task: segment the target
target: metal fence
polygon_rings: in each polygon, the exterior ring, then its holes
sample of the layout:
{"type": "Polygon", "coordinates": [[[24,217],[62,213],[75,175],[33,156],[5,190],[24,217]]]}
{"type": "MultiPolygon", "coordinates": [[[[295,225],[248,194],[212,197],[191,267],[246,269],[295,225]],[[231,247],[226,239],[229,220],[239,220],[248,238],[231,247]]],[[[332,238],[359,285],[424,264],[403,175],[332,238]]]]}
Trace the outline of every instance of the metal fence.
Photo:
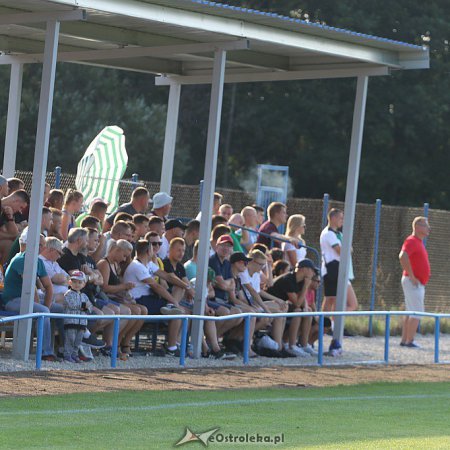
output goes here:
{"type": "MultiPolygon", "coordinates": [[[[401,316],[406,315],[418,317],[429,317],[435,319],[434,336],[434,363],[449,363],[440,359],[439,339],[440,335],[440,320],[444,318],[450,318],[450,314],[442,314],[420,313],[407,311],[403,312],[394,311],[355,311],[353,312],[306,312],[265,314],[267,313],[245,313],[218,317],[197,315],[141,316],[128,315],[118,316],[105,315],[101,316],[89,316],[88,321],[103,320],[114,320],[114,327],[112,348],[116,349],[118,345],[118,339],[120,324],[120,320],[167,321],[174,320],[182,320],[180,351],[180,365],[185,366],[188,337],[189,321],[199,320],[204,321],[222,321],[240,318],[244,319],[243,362],[246,366],[249,362],[251,318],[302,317],[315,316],[319,318],[319,330],[317,364],[320,366],[324,365],[324,344],[323,340],[324,334],[324,318],[331,315],[336,316],[385,316],[385,342],[383,359],[375,361],[354,361],[353,364],[362,364],[372,362],[389,364],[390,340],[390,332],[391,316],[401,316]]],[[[86,315],[75,314],[77,315],[45,313],[34,313],[9,317],[0,318],[0,324],[33,319],[37,321],[36,358],[36,369],[41,369],[44,327],[44,321],[46,317],[57,319],[69,318],[74,319],[87,319],[86,315]]],[[[117,368],[117,351],[111,351],[111,368],[117,368]]]]}
{"type": "MultiPolygon", "coordinates": [[[[357,204],[353,244],[353,263],[356,277],[353,284],[362,309],[371,310],[371,296],[374,291],[373,302],[375,310],[403,309],[403,295],[400,283],[401,271],[398,259],[398,254],[405,237],[411,233],[411,223],[415,216],[424,215],[424,209],[422,205],[415,208],[384,205],[380,207],[377,265],[373,265],[374,258],[376,215],[376,202],[372,204],[357,204]],[[375,272],[376,278],[375,290],[371,290],[375,272]]],[[[426,310],[434,312],[448,312],[450,308],[450,278],[448,274],[448,262],[450,258],[450,245],[448,245],[448,224],[450,220],[450,212],[430,209],[428,213],[432,231],[427,243],[432,271],[432,276],[426,292],[426,310]]],[[[289,198],[287,204],[289,214],[302,213],[307,219],[307,229],[305,237],[307,245],[319,249],[319,239],[323,224],[324,202],[329,208],[335,207],[343,208],[343,203],[326,199],[309,199],[289,198]]],[[[174,199],[171,216],[175,217],[190,218],[195,217],[199,211],[200,189],[199,185],[175,185],[171,188],[174,199]]],[[[240,211],[244,206],[255,203],[256,193],[217,188],[224,196],[224,202],[231,204],[235,211],[240,211]]],[[[132,179],[120,184],[120,203],[128,202],[133,188],[132,179]]],[[[60,189],[75,188],[75,174],[60,173],[60,189]]],[[[31,187],[32,173],[17,171],[16,176],[24,180],[27,190],[31,187]]],[[[139,180],[139,184],[145,185],[152,195],[159,191],[159,183],[139,180]]],[[[48,172],[47,181],[54,187],[56,177],[55,172],[48,172]]]]}

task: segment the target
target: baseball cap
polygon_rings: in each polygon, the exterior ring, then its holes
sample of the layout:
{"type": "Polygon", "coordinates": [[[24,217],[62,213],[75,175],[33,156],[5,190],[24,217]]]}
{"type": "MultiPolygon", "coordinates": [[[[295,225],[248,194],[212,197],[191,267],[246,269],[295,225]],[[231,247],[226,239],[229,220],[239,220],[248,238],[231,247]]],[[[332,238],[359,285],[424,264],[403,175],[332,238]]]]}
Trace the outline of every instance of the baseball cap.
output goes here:
{"type": "Polygon", "coordinates": [[[165,192],[159,192],[155,194],[154,195],[152,200],[153,204],[153,208],[156,209],[160,208],[171,203],[173,199],[170,195],[165,192]]]}
{"type": "Polygon", "coordinates": [[[82,271],[76,270],[75,271],[74,270],[70,276],[70,279],[77,280],[85,282],[86,281],[86,277],[84,273],[82,271]]]}
{"type": "Polygon", "coordinates": [[[224,244],[229,244],[234,245],[233,238],[232,240],[231,236],[226,234],[219,237],[217,241],[217,245],[224,244]]]}
{"type": "Polygon", "coordinates": [[[233,264],[240,261],[249,262],[253,259],[247,257],[244,253],[240,252],[234,252],[230,257],[230,263],[233,264]]]}
{"type": "Polygon", "coordinates": [[[186,225],[184,225],[180,220],[176,219],[169,219],[165,224],[165,229],[166,231],[177,228],[182,228],[180,229],[184,230],[186,229],[186,225]]]}
{"type": "Polygon", "coordinates": [[[301,268],[309,268],[316,272],[316,273],[318,272],[318,268],[314,265],[313,261],[307,258],[306,258],[302,260],[298,262],[297,261],[296,268],[300,269],[301,268]]]}

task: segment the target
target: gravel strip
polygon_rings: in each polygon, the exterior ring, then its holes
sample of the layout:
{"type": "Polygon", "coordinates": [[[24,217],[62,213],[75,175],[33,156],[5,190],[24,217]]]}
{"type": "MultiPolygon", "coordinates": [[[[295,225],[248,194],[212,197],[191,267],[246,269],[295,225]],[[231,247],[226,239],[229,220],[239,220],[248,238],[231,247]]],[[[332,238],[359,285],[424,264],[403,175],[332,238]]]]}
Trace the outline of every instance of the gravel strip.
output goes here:
{"type": "MultiPolygon", "coordinates": [[[[384,337],[367,338],[363,337],[353,337],[344,339],[344,355],[334,358],[324,356],[324,366],[337,365],[367,364],[384,362],[384,337]]],[[[390,337],[390,364],[430,364],[434,362],[434,336],[428,336],[420,336],[417,341],[421,345],[422,349],[412,349],[399,346],[400,337],[390,337]]],[[[136,355],[125,361],[117,360],[117,369],[132,369],[151,368],[156,369],[179,368],[179,358],[168,356],[164,357],[142,356],[136,355]]],[[[98,370],[110,369],[111,364],[110,358],[99,356],[92,362],[79,364],[64,362],[42,362],[42,370],[54,371],[61,370],[98,370]]],[[[274,358],[259,357],[250,359],[249,367],[280,366],[317,366],[317,357],[299,358],[274,358]]],[[[0,372],[10,372],[35,370],[34,354],[28,362],[13,360],[9,351],[1,351],[0,356],[0,372]]],[[[206,359],[197,359],[186,358],[186,368],[213,367],[238,367],[243,366],[242,356],[230,361],[221,361],[206,359]]],[[[450,335],[440,335],[440,361],[450,363],[450,335]]],[[[324,340],[324,348],[328,348],[330,337],[326,336],[324,340]]]]}

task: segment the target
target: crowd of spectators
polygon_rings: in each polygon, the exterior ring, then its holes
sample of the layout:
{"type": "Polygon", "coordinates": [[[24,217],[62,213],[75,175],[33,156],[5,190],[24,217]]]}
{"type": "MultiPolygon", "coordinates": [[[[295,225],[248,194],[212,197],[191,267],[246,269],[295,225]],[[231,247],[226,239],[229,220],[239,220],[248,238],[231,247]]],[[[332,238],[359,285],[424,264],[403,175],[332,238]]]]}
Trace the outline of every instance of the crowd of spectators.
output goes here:
{"type": "MultiPolygon", "coordinates": [[[[108,216],[108,204],[103,198],[95,198],[86,206],[82,192],[70,189],[65,193],[46,184],[42,217],[36,285],[33,311],[102,316],[107,315],[187,315],[193,312],[198,255],[201,212],[189,222],[171,217],[172,197],[163,191],[151,196],[146,187],[137,187],[132,193],[130,200],[108,216]]],[[[252,318],[250,327],[251,341],[250,357],[309,357],[317,354],[314,345],[318,337],[318,323],[315,317],[276,317],[277,313],[314,311],[316,307],[316,292],[320,283],[321,270],[308,258],[304,236],[307,220],[300,214],[288,215],[286,206],[278,202],[271,203],[266,210],[257,205],[247,205],[239,212],[234,211],[232,205],[224,203],[222,194],[215,193],[210,241],[210,251],[206,301],[203,314],[207,316],[227,316],[244,312],[269,313],[274,317],[252,318]]],[[[132,356],[132,340],[145,324],[143,320],[120,320],[118,348],[113,348],[113,320],[71,319],[55,320],[55,328],[47,318],[44,325],[43,360],[63,360],[71,362],[91,361],[98,352],[108,356],[115,351],[122,360],[132,356]]],[[[21,180],[14,178],[7,180],[0,176],[0,258],[4,273],[2,310],[18,313],[20,309],[28,227],[29,197],[21,180]]],[[[243,352],[244,322],[240,317],[223,321],[205,321],[201,356],[218,359],[230,359],[243,352]]],[[[331,260],[339,260],[339,224],[343,212],[333,210],[330,214],[330,224],[322,234],[328,260],[322,274],[328,269],[325,290],[327,310],[333,310],[337,280],[333,280],[335,268],[331,260]]],[[[179,356],[181,319],[168,320],[164,352],[168,356],[179,356]]],[[[350,288],[349,306],[354,309],[357,305],[356,297],[350,288]]]]}

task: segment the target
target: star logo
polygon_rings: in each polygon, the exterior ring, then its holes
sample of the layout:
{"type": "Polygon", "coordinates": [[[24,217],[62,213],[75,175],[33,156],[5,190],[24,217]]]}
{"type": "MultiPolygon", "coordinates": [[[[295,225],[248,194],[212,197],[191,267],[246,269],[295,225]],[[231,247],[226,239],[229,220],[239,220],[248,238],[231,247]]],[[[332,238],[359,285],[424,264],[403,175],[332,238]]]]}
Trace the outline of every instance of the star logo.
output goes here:
{"type": "Polygon", "coordinates": [[[178,442],[174,445],[177,446],[183,445],[190,442],[200,441],[206,448],[208,446],[209,438],[221,428],[216,428],[206,431],[202,433],[196,433],[192,432],[189,428],[186,428],[185,436],[178,442]]]}

